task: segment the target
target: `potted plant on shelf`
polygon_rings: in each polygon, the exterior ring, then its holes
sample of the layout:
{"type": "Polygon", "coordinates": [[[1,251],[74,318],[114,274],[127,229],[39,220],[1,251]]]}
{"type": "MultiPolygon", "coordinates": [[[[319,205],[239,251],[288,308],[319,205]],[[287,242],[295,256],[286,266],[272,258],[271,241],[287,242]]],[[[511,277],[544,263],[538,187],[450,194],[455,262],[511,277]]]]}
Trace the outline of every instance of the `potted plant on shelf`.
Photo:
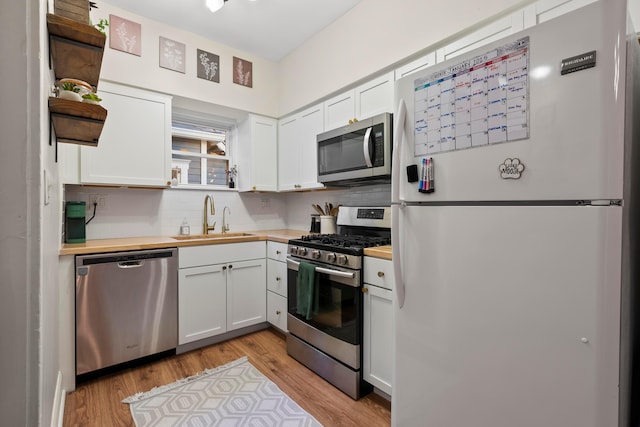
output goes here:
{"type": "Polygon", "coordinates": [[[234,178],[236,177],[238,172],[237,169],[237,165],[234,165],[234,166],[227,170],[226,172],[228,176],[228,184],[229,188],[235,188],[235,182],[234,178]]]}
{"type": "Polygon", "coordinates": [[[72,100],[77,101],[82,101],[82,98],[76,85],[70,82],[61,82],[58,87],[58,97],[62,99],[72,100]]]}

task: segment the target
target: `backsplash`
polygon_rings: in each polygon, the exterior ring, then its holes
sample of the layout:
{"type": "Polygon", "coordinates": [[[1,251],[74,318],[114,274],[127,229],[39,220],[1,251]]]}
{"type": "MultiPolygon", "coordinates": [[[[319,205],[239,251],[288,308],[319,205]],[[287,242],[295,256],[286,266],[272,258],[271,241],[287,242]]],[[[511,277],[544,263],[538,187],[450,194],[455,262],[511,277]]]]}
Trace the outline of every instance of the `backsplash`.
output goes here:
{"type": "Polygon", "coordinates": [[[229,206],[228,224],[231,232],[264,229],[296,229],[308,231],[310,226],[310,214],[314,212],[310,204],[330,202],[336,205],[390,205],[390,185],[373,185],[344,190],[329,190],[299,193],[240,193],[233,191],[214,191],[166,189],[108,188],[66,185],[64,200],[69,201],[85,201],[87,205],[87,220],[93,215],[93,206],[89,203],[91,195],[102,199],[105,205],[97,208],[95,218],[87,225],[86,234],[87,240],[96,239],[141,236],[178,235],[181,223],[186,219],[191,229],[191,234],[200,234],[202,230],[204,203],[205,194],[211,194],[214,198],[216,213],[208,218],[210,223],[216,222],[215,232],[221,231],[223,208],[229,206]]]}

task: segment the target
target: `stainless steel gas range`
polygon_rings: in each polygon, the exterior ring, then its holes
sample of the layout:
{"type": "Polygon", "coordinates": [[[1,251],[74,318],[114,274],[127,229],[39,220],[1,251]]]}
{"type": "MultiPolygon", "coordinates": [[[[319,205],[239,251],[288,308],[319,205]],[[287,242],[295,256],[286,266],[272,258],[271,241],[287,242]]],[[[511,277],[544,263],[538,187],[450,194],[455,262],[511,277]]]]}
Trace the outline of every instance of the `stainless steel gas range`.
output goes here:
{"type": "Polygon", "coordinates": [[[362,291],[362,276],[363,254],[365,248],[390,244],[390,207],[340,207],[337,221],[339,233],[310,235],[289,241],[287,262],[288,276],[288,318],[287,353],[296,359],[354,399],[358,399],[372,390],[362,379],[363,296],[362,291]]]}

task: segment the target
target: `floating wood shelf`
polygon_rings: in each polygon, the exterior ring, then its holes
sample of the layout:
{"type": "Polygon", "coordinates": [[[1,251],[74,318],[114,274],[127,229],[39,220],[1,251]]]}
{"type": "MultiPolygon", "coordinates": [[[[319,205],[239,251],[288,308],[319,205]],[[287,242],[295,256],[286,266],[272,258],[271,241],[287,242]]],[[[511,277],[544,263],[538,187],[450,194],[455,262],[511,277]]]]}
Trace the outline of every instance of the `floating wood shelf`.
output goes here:
{"type": "MultiPolygon", "coordinates": [[[[85,23],[57,15],[47,14],[47,21],[51,64],[56,79],[71,78],[82,80],[97,88],[101,68],[106,36],[93,27],[85,23]]],[[[50,115],[57,142],[69,143],[93,146],[97,146],[108,111],[99,105],[50,97],[49,102],[50,115]]]]}
{"type": "Polygon", "coordinates": [[[71,143],[92,146],[97,146],[98,142],[108,111],[99,105],[51,97],[49,99],[49,107],[51,118],[56,136],[58,142],[71,143]]]}
{"type": "Polygon", "coordinates": [[[47,24],[49,35],[51,61],[56,79],[67,78],[73,78],[85,81],[91,85],[97,88],[99,78],[106,36],[92,26],[71,19],[51,14],[47,14],[47,24]]]}

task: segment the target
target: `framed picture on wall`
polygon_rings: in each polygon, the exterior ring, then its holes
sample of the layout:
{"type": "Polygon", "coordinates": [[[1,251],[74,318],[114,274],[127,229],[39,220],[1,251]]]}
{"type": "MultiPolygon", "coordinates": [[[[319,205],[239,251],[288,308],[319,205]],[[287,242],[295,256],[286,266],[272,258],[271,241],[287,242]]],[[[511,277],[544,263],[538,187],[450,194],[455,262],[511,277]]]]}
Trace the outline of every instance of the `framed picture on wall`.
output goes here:
{"type": "Polygon", "coordinates": [[[220,76],[220,59],[218,55],[198,49],[197,50],[197,77],[203,79],[219,83],[220,81],[219,74],[220,76]]]}
{"type": "Polygon", "coordinates": [[[111,14],[109,20],[109,44],[110,48],[138,56],[141,56],[141,24],[117,16],[111,14]]]}
{"type": "Polygon", "coordinates": [[[233,82],[247,87],[252,87],[252,79],[253,75],[252,68],[252,62],[235,57],[233,57],[233,82]]]}
{"type": "Polygon", "coordinates": [[[186,52],[185,44],[160,36],[159,39],[159,66],[171,70],[178,72],[185,73],[185,50],[186,52]]]}

